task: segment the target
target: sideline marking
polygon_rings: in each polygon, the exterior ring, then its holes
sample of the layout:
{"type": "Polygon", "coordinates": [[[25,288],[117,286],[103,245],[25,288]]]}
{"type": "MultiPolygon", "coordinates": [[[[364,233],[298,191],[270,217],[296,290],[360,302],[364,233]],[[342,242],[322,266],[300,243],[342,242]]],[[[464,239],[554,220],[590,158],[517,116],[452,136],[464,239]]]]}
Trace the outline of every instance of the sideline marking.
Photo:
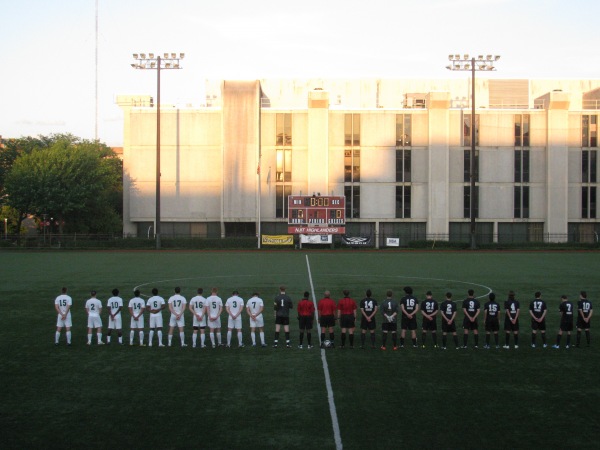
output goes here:
{"type": "MultiPolygon", "coordinates": [[[[330,413],[331,417],[335,443],[337,450],[341,450],[343,448],[335,404],[334,402],[334,398],[328,366],[326,358],[325,349],[321,349],[321,356],[325,379],[330,413]]],[[[305,255],[309,279],[315,310],[315,314],[317,325],[317,331],[318,329],[318,314],[315,293],[314,288],[308,255],[305,255]]]]}

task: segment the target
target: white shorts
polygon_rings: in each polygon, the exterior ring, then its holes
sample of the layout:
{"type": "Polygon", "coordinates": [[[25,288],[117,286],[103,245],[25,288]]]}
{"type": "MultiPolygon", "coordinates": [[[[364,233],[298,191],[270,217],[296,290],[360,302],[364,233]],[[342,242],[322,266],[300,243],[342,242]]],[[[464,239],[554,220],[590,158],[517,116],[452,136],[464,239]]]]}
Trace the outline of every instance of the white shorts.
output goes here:
{"type": "Polygon", "coordinates": [[[201,320],[198,320],[197,316],[194,313],[193,318],[193,327],[206,327],[207,323],[206,315],[203,315],[201,320]]]}
{"type": "Polygon", "coordinates": [[[231,315],[228,318],[228,328],[241,330],[242,328],[242,319],[241,315],[236,318],[237,319],[232,319],[231,315]]]}
{"type": "Polygon", "coordinates": [[[108,329],[122,329],[122,318],[120,314],[118,314],[118,315],[114,317],[114,319],[109,316],[108,327],[108,329]]]}
{"type": "Polygon", "coordinates": [[[264,319],[262,314],[261,314],[257,316],[255,320],[254,321],[251,317],[250,320],[250,328],[263,328],[264,326],[264,319]]]}
{"type": "Polygon", "coordinates": [[[144,327],[144,317],[142,314],[137,320],[133,318],[131,318],[130,328],[133,329],[143,329],[144,327]]]}
{"type": "Polygon", "coordinates": [[[221,320],[220,316],[215,319],[217,320],[212,321],[209,319],[207,319],[207,323],[210,329],[222,328],[221,327],[221,320]]]}
{"type": "Polygon", "coordinates": [[[102,322],[101,317],[97,316],[88,316],[88,328],[102,328],[102,322]]]}
{"type": "Polygon", "coordinates": [[[158,314],[150,314],[150,328],[162,328],[163,326],[163,318],[161,313],[156,313],[158,314]]]}
{"type": "Polygon", "coordinates": [[[62,315],[58,315],[57,318],[57,327],[65,327],[69,328],[72,327],[71,313],[69,312],[67,315],[66,319],[62,320],[62,315]]]}
{"type": "Polygon", "coordinates": [[[169,325],[170,327],[174,327],[176,326],[181,328],[185,326],[185,322],[184,315],[183,315],[178,319],[176,319],[176,316],[172,315],[170,317],[169,325]]]}

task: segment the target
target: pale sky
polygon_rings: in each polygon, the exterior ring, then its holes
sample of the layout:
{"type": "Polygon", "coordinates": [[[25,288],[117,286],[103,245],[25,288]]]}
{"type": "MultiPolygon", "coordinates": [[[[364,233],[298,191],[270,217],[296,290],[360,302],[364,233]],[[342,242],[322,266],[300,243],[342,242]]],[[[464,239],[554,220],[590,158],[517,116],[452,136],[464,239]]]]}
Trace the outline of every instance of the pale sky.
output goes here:
{"type": "MultiPolygon", "coordinates": [[[[499,54],[498,71],[485,76],[497,78],[600,78],[600,33],[597,25],[600,3],[596,0],[380,0],[98,0],[98,139],[112,146],[121,146],[123,141],[122,113],[114,101],[119,94],[156,94],[156,72],[133,70],[132,53],[184,52],[183,70],[161,71],[161,98],[163,102],[198,105],[202,103],[204,80],[283,78],[439,78],[468,77],[467,73],[446,71],[449,53],[499,54]]],[[[96,127],[96,30],[96,0],[0,0],[0,15],[2,22],[0,45],[0,134],[5,138],[65,133],[94,140],[96,127]]]]}

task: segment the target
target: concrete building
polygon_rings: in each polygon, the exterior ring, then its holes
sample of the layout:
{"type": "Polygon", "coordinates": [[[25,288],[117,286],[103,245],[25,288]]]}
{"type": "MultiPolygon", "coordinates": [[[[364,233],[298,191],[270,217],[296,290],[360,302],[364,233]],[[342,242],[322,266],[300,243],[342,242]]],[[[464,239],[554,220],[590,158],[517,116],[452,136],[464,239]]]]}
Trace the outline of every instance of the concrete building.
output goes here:
{"type": "MultiPolygon", "coordinates": [[[[348,236],[373,236],[378,245],[384,245],[386,237],[400,237],[402,241],[428,239],[469,241],[470,225],[471,79],[449,80],[292,80],[206,81],[200,107],[161,105],[161,226],[163,236],[224,236],[287,233],[287,195],[345,195],[348,236]]],[[[488,79],[477,77],[475,89],[476,172],[475,205],[478,242],[571,241],[594,241],[600,228],[597,216],[598,158],[598,116],[600,112],[600,80],[566,80],[488,79]]],[[[155,216],[156,112],[150,96],[123,96],[117,98],[124,111],[124,235],[151,235],[155,216]]]]}

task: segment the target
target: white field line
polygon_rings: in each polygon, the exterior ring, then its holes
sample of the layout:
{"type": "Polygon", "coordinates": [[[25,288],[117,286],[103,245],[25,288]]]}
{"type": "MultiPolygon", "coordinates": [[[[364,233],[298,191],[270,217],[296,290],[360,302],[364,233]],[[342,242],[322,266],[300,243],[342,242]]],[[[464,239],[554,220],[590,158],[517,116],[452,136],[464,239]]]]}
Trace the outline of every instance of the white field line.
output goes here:
{"type": "MultiPolygon", "coordinates": [[[[337,414],[335,405],[334,398],[326,356],[325,349],[321,349],[321,357],[325,379],[328,399],[329,407],[332,423],[334,438],[337,450],[343,449],[337,414]]],[[[306,255],[306,262],[313,301],[315,308],[315,314],[317,329],[318,331],[318,316],[316,300],[314,288],[308,255],[306,255]]]]}

